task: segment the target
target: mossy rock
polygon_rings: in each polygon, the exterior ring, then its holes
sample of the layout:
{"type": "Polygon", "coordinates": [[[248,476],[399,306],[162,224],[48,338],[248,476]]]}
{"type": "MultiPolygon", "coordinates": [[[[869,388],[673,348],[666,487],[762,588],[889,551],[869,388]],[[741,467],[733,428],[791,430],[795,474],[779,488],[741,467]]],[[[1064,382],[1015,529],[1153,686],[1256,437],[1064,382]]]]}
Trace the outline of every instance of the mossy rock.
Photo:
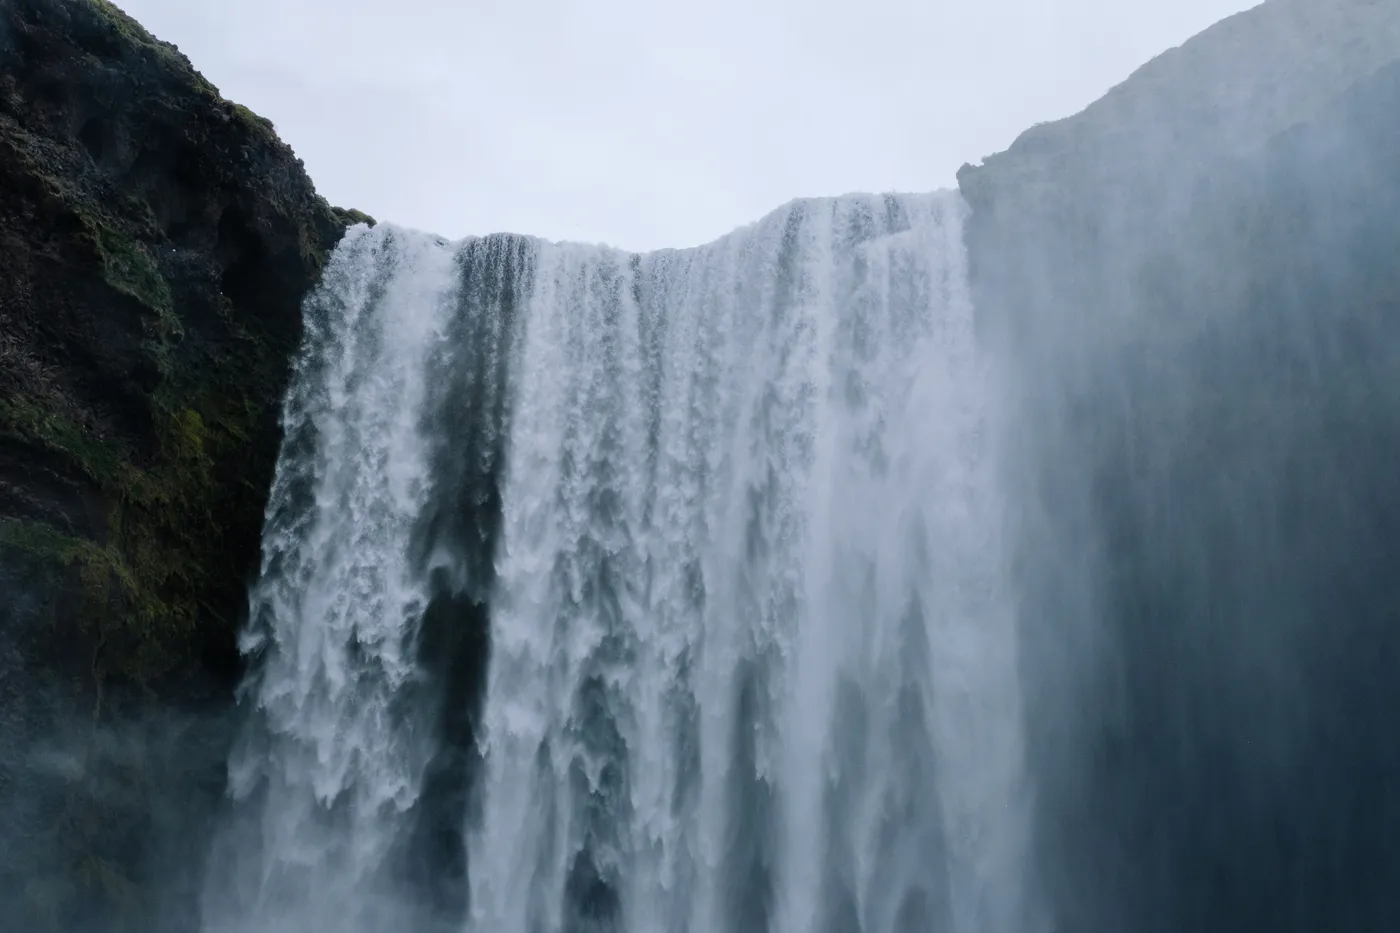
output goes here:
{"type": "Polygon", "coordinates": [[[338,220],[348,227],[363,223],[371,227],[375,226],[377,222],[375,218],[357,209],[335,207],[331,208],[338,220]]]}
{"type": "Polygon", "coordinates": [[[254,112],[249,108],[241,104],[234,104],[233,108],[238,118],[261,133],[275,134],[275,125],[271,120],[254,112]]]}
{"type": "MultiPolygon", "coordinates": [[[[218,803],[221,753],[172,736],[160,756],[211,763],[200,789],[151,787],[134,771],[161,773],[149,749],[124,741],[153,721],[222,721],[240,671],[236,635],[257,565],[262,521],[280,439],[278,414],[301,331],[301,303],[348,224],[371,221],[357,212],[336,211],[316,192],[300,162],[265,119],[221,97],[174,46],[161,42],[108,0],[11,0],[0,9],[0,310],[0,591],[0,748],[0,836],[9,832],[6,792],[17,783],[44,793],[43,820],[7,837],[19,863],[36,854],[29,874],[0,870],[0,915],[34,931],[76,929],[113,933],[151,929],[147,845],[174,792],[218,803]],[[35,740],[56,728],[83,765],[78,774],[35,775],[25,770],[35,740]],[[121,754],[94,749],[121,733],[121,754]]],[[[200,851],[192,825],[188,851],[200,851]]]]}
{"type": "Polygon", "coordinates": [[[135,298],[172,323],[171,328],[179,326],[173,314],[173,299],[169,285],[161,274],[146,247],[110,227],[102,226],[96,230],[96,241],[100,251],[106,278],[118,290],[135,298]]]}
{"type": "Polygon", "coordinates": [[[263,506],[276,454],[280,400],[300,333],[300,303],[346,225],[371,220],[358,212],[335,211],[316,193],[299,162],[263,116],[221,98],[174,46],[161,42],[109,0],[17,0],[0,11],[0,32],[21,39],[0,49],[0,166],[14,182],[0,193],[0,228],[13,236],[0,261],[0,358],[24,362],[0,374],[0,442],[36,481],[18,486],[15,513],[0,499],[0,550],[54,566],[72,581],[81,617],[62,627],[92,640],[73,653],[84,658],[101,642],[106,674],[153,684],[210,652],[231,658],[247,580],[256,561],[263,506]],[[59,488],[84,514],[52,500],[59,488]]]}

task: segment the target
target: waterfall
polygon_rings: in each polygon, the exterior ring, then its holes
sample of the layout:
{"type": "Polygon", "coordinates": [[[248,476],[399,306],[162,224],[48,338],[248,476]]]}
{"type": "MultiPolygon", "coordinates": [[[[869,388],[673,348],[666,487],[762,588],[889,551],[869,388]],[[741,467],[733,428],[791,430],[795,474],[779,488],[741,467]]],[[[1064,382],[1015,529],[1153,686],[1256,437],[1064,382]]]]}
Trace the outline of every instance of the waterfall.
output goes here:
{"type": "Polygon", "coordinates": [[[244,648],[255,662],[243,695],[250,717],[231,769],[234,810],[213,857],[204,913],[209,933],[455,929],[488,933],[749,931],[1010,933],[1027,928],[1021,735],[1014,619],[1003,579],[994,374],[978,351],[962,246],[963,204],[955,193],[800,200],[706,247],[641,254],[500,235],[456,244],[386,226],[351,231],[307,306],[308,331],[285,412],[286,433],[244,648]]]}
{"type": "Polygon", "coordinates": [[[261,574],[251,596],[251,624],[241,647],[261,662],[244,690],[257,712],[231,762],[230,791],[235,799],[254,798],[219,847],[206,914],[209,928],[278,931],[317,929],[327,923],[335,905],[361,902],[417,797],[430,749],[396,706],[418,675],[410,643],[428,600],[424,582],[411,566],[412,529],[432,494],[429,446],[420,412],[428,395],[428,360],[446,334],[454,280],[451,250],[429,238],[386,230],[350,230],[305,309],[306,335],[284,410],[285,440],[267,511],[261,574]]]}

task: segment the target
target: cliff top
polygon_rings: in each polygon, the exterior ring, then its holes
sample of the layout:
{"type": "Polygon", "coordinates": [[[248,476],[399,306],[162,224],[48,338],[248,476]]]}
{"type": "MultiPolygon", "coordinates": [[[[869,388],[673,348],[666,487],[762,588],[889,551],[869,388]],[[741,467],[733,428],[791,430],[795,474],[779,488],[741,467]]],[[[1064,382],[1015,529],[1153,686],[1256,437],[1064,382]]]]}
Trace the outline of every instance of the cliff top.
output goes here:
{"type": "Polygon", "coordinates": [[[1101,180],[1130,179],[1195,154],[1240,152],[1313,115],[1352,84],[1400,57],[1400,6],[1389,0],[1272,0],[1230,17],[1149,62],[1080,113],[1064,119],[1035,126],[1021,134],[1006,151],[986,157],[980,166],[965,165],[958,175],[965,194],[975,203],[986,185],[1033,188],[1058,173],[1103,174],[1101,180]]]}

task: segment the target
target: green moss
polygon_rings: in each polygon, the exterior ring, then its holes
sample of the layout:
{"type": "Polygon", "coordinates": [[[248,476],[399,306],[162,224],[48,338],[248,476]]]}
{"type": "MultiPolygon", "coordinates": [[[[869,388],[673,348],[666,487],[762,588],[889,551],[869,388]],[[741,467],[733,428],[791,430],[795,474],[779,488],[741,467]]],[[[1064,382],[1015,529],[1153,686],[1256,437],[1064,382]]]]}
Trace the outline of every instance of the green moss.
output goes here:
{"type": "Polygon", "coordinates": [[[172,291],[146,246],[120,232],[91,212],[78,209],[78,216],[90,233],[98,251],[105,279],[114,289],[135,299],[154,313],[146,326],[148,337],[146,347],[161,372],[168,375],[172,367],[173,348],[184,336],[184,327],[175,310],[172,291]]]}
{"type": "MultiPolygon", "coordinates": [[[[153,36],[137,21],[109,0],[86,0],[101,22],[125,40],[129,46],[145,50],[165,61],[168,66],[190,78],[197,91],[219,100],[223,100],[216,87],[205,79],[176,47],[153,36]]],[[[261,137],[275,142],[279,142],[273,121],[256,113],[244,105],[232,103],[236,117],[261,137]]]]}
{"type": "Polygon", "coordinates": [[[84,622],[103,619],[111,599],[113,583],[131,590],[135,584],[133,576],[124,566],[119,555],[111,548],[103,547],[92,541],[71,536],[43,523],[4,518],[0,520],[0,550],[14,551],[40,563],[55,565],[75,571],[82,586],[84,622]]]}
{"type": "Polygon", "coordinates": [[[200,623],[200,601],[217,569],[219,529],[210,509],[215,483],[212,454],[238,442],[230,432],[211,429],[197,409],[190,406],[155,410],[159,449],[148,467],[139,467],[117,446],[96,441],[76,424],[32,401],[0,401],[0,426],[69,459],[111,497],[105,542],[85,540],[40,523],[0,518],[0,547],[73,570],[82,589],[81,625],[108,647],[109,669],[141,682],[176,668],[188,658],[191,641],[200,623]]]}
{"type": "Polygon", "coordinates": [[[234,111],[243,122],[263,134],[275,134],[275,125],[271,120],[256,113],[249,108],[241,104],[233,103],[234,111]]]}
{"type": "Polygon", "coordinates": [[[88,561],[101,549],[91,542],[72,537],[46,524],[0,517],[0,548],[19,551],[34,558],[67,566],[88,561]]]}
{"type": "Polygon", "coordinates": [[[215,462],[236,462],[261,411],[237,387],[226,370],[214,365],[205,375],[209,384],[180,394],[168,380],[151,402],[158,446],[140,466],[132,452],[98,439],[54,408],[34,399],[0,400],[0,432],[15,435],[65,458],[107,494],[113,506],[107,522],[107,539],[101,543],[77,538],[43,524],[0,519],[0,545],[76,571],[83,591],[82,624],[108,646],[109,669],[142,682],[174,669],[186,661],[212,581],[227,573],[221,551],[222,527],[212,508],[216,501],[256,496],[257,489],[220,490],[215,462]]]}
{"type": "Polygon", "coordinates": [[[76,466],[100,487],[110,490],[133,488],[141,483],[139,473],[130,463],[129,454],[118,445],[93,438],[91,433],[65,415],[55,406],[32,398],[17,397],[0,400],[0,433],[18,437],[64,457],[76,466]]]}
{"type": "MultiPolygon", "coordinates": [[[[107,519],[73,534],[41,524],[6,522],[0,546],[39,558],[66,584],[53,589],[66,608],[75,589],[82,589],[81,624],[93,635],[106,671],[145,681],[180,668],[200,638],[231,636],[229,613],[236,604],[244,568],[228,560],[233,551],[242,559],[255,539],[265,490],[261,486],[275,442],[268,407],[278,401],[267,392],[284,378],[289,336],[267,334],[257,316],[244,314],[211,284],[165,277],[164,233],[144,192],[122,189],[95,201],[90,186],[76,184],[54,166],[46,140],[20,131],[0,141],[47,228],[60,233],[76,267],[132,301],[145,333],[140,352],[159,375],[145,412],[129,412],[118,428],[103,405],[90,411],[81,385],[36,382],[0,401],[0,433],[51,453],[68,479],[87,478],[89,499],[107,503],[107,519]],[[185,346],[185,308],[191,326],[200,328],[198,346],[185,346]],[[210,309],[224,312],[216,325],[207,324],[210,309]]],[[[78,46],[98,63],[139,59],[203,93],[217,94],[174,47],[158,41],[110,0],[74,0],[71,23],[78,46]]],[[[298,239],[308,274],[322,267],[335,224],[374,223],[361,211],[332,211],[308,186],[309,208],[294,205],[285,214],[298,239]]],[[[216,100],[199,132],[223,129],[216,145],[280,147],[272,123],[243,106],[216,100]]],[[[85,280],[81,302],[98,295],[94,313],[116,297],[85,280]]]]}
{"type": "Polygon", "coordinates": [[[163,444],[165,453],[172,461],[195,466],[202,471],[208,470],[209,462],[206,453],[207,431],[201,415],[193,409],[184,408],[171,414],[163,426],[163,444]]]}
{"type": "Polygon", "coordinates": [[[359,210],[351,208],[332,207],[331,209],[338,221],[348,227],[363,223],[373,227],[377,222],[375,218],[359,210]]]}
{"type": "Polygon", "coordinates": [[[146,248],[107,225],[98,224],[95,233],[106,279],[118,290],[133,297],[160,314],[162,326],[172,334],[179,331],[179,324],[172,314],[173,300],[171,290],[146,248]]]}
{"type": "Polygon", "coordinates": [[[176,541],[192,555],[209,545],[218,532],[208,511],[209,501],[214,485],[212,450],[220,447],[220,441],[208,427],[199,411],[191,407],[165,408],[158,397],[155,409],[157,433],[160,445],[159,456],[149,473],[150,481],[140,495],[132,497],[136,504],[154,513],[159,522],[176,541]]]}
{"type": "Polygon", "coordinates": [[[175,69],[191,77],[197,90],[218,97],[217,89],[195,70],[189,60],[175,46],[157,39],[136,20],[109,0],[85,0],[88,5],[103,23],[134,47],[147,49],[175,69]]]}
{"type": "Polygon", "coordinates": [[[124,37],[138,44],[149,45],[158,41],[136,20],[130,16],[109,0],[88,0],[89,4],[115,29],[124,37]]]}
{"type": "Polygon", "coordinates": [[[108,668],[141,683],[174,668],[186,657],[188,640],[198,621],[197,589],[204,579],[191,571],[188,561],[173,553],[158,524],[148,515],[117,509],[111,520],[112,533],[106,545],[76,537],[42,523],[5,518],[0,520],[0,550],[17,552],[40,563],[56,565],[75,573],[83,595],[79,624],[107,648],[108,668]]]}

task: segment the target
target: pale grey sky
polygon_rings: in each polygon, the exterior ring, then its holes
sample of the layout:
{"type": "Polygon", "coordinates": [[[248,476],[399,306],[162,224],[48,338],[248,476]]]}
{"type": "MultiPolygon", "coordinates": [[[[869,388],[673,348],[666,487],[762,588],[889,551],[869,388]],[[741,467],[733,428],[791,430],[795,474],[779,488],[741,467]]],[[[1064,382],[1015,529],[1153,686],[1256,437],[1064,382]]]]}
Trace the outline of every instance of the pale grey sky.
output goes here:
{"type": "Polygon", "coordinates": [[[795,196],[830,195],[859,190],[929,190],[951,185],[958,166],[1006,147],[1021,129],[1076,112],[1150,58],[1256,0],[454,0],[118,0],[155,34],[178,45],[223,93],[272,119],[329,200],[399,223],[455,237],[505,230],[640,249],[698,244],[754,219],[795,196]]]}

